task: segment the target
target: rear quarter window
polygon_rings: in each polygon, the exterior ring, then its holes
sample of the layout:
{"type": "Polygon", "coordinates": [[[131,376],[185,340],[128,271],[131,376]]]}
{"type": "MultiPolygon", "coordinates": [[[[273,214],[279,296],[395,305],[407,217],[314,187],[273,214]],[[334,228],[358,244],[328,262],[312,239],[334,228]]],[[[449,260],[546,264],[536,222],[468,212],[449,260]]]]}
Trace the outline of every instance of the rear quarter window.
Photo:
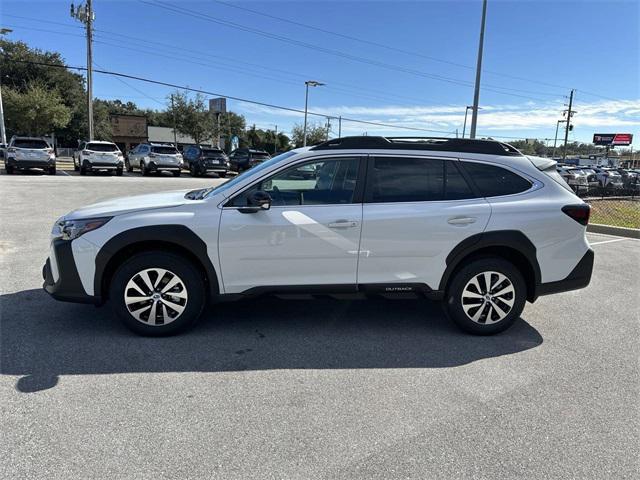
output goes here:
{"type": "Polygon", "coordinates": [[[461,163],[473,182],[484,197],[491,197],[509,195],[520,193],[530,189],[532,185],[530,181],[506,169],[497,166],[472,162],[461,162],[461,163]]]}

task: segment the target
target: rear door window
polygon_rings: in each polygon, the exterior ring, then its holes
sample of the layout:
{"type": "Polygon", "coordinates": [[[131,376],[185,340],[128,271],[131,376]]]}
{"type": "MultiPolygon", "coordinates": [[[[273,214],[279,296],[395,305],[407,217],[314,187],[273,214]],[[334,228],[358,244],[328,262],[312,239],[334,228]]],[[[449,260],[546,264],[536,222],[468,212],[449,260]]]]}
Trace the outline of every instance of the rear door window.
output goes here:
{"type": "Polygon", "coordinates": [[[118,151],[117,145],[113,144],[88,143],[85,148],[88,150],[92,151],[101,152],[114,152],[118,151]]]}
{"type": "Polygon", "coordinates": [[[461,162],[463,167],[480,192],[485,197],[489,197],[509,195],[520,193],[530,189],[532,185],[530,181],[506,169],[497,166],[473,162],[461,162]]]}
{"type": "Polygon", "coordinates": [[[161,146],[155,146],[150,149],[154,153],[167,155],[171,155],[179,153],[175,147],[161,146]]]}
{"type": "Polygon", "coordinates": [[[373,161],[372,168],[370,172],[366,197],[368,202],[377,203],[415,202],[453,200],[465,199],[474,197],[473,193],[454,161],[424,158],[396,157],[375,157],[373,161]]]}

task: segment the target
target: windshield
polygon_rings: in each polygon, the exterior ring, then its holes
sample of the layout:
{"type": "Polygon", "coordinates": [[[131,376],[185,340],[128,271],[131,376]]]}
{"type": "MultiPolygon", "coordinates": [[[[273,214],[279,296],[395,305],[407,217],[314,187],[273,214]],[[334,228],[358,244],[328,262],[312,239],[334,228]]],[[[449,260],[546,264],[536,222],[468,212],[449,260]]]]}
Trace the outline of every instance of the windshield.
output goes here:
{"type": "Polygon", "coordinates": [[[91,143],[90,143],[85,147],[87,151],[88,150],[100,152],[114,152],[118,151],[117,145],[113,144],[91,143]]]}
{"type": "Polygon", "coordinates": [[[16,139],[12,145],[14,147],[28,149],[46,149],[50,148],[48,144],[44,140],[32,139],[16,139]]]}
{"type": "Polygon", "coordinates": [[[216,187],[212,187],[203,195],[208,195],[212,193],[220,193],[244,181],[247,177],[266,169],[267,169],[285,159],[297,154],[299,152],[293,151],[289,151],[276,156],[266,161],[261,163],[254,167],[239,174],[234,178],[216,187]]]}
{"type": "Polygon", "coordinates": [[[175,147],[165,146],[157,147],[159,146],[155,146],[151,148],[152,153],[163,154],[168,154],[172,155],[177,154],[179,153],[175,147]]]}

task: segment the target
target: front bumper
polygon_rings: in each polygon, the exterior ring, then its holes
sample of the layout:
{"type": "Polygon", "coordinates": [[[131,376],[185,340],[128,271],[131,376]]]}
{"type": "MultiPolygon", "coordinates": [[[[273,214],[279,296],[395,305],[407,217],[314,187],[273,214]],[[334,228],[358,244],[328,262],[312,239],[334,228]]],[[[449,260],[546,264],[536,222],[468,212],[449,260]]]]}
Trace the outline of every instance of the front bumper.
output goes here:
{"type": "Polygon", "coordinates": [[[71,241],[69,241],[59,239],[52,242],[51,255],[55,255],[55,262],[57,266],[58,278],[55,279],[52,271],[50,258],[47,259],[42,272],[44,281],[43,286],[44,290],[57,300],[80,303],[98,304],[102,303],[100,297],[88,295],[82,285],[75,263],[72,250],[71,241]]]}
{"type": "Polygon", "coordinates": [[[581,289],[589,285],[591,279],[594,261],[594,250],[588,249],[576,266],[565,279],[557,281],[539,284],[536,289],[536,293],[535,297],[540,296],[581,289]]]}

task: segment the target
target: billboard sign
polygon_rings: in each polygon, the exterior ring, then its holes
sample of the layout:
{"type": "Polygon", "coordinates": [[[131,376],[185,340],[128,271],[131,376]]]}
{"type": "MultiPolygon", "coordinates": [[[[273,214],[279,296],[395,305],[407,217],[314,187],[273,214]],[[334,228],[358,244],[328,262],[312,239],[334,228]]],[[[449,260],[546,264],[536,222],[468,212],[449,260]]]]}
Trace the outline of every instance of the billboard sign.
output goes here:
{"type": "Polygon", "coordinates": [[[209,99],[209,112],[217,114],[226,113],[226,98],[222,97],[217,98],[209,99]]]}
{"type": "Polygon", "coordinates": [[[593,139],[593,143],[596,145],[625,146],[632,145],[633,135],[629,133],[603,134],[595,133],[593,139]]]}

